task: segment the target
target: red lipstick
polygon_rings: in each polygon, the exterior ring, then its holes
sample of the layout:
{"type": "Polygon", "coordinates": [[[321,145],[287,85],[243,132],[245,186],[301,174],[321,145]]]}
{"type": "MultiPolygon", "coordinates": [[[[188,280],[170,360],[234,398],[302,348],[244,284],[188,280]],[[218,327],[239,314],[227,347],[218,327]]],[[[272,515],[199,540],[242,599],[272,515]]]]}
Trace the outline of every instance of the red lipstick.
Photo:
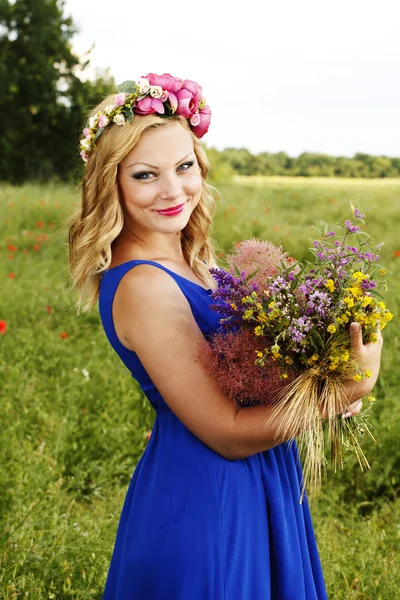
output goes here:
{"type": "Polygon", "coordinates": [[[178,214],[182,211],[183,208],[185,203],[181,203],[183,204],[179,205],[166,209],[161,210],[157,210],[158,213],[162,215],[168,216],[172,216],[178,214]]]}

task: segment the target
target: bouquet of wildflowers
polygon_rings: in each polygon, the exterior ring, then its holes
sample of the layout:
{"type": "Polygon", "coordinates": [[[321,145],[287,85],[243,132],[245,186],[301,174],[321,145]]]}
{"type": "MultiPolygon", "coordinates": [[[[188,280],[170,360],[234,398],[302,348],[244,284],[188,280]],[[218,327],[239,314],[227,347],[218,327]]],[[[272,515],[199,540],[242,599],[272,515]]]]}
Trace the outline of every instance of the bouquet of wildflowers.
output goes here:
{"type": "MultiPolygon", "coordinates": [[[[378,278],[387,272],[378,265],[380,247],[357,225],[346,219],[344,224],[327,227],[312,247],[313,261],[300,264],[273,244],[252,239],[236,244],[233,252],[227,258],[230,270],[210,269],[219,286],[211,295],[215,301],[210,307],[220,314],[221,329],[202,347],[200,355],[204,365],[212,370],[222,389],[242,407],[269,402],[272,407],[271,419],[285,411],[277,435],[279,439],[293,439],[299,429],[303,431],[298,441],[304,452],[304,483],[317,487],[321,478],[321,467],[325,463],[324,428],[328,430],[329,445],[335,466],[343,467],[343,449],[356,453],[361,466],[369,466],[358,440],[366,434],[371,436],[368,411],[348,420],[336,415],[347,403],[344,384],[350,380],[358,381],[372,374],[360,368],[350,351],[350,322],[358,322],[362,326],[363,342],[377,341],[377,329],[383,329],[392,316],[377,290],[378,286],[385,288],[385,282],[378,278]],[[329,417],[322,418],[321,407],[329,417]]],[[[365,217],[358,208],[352,207],[354,219],[363,222],[365,217]]]]}

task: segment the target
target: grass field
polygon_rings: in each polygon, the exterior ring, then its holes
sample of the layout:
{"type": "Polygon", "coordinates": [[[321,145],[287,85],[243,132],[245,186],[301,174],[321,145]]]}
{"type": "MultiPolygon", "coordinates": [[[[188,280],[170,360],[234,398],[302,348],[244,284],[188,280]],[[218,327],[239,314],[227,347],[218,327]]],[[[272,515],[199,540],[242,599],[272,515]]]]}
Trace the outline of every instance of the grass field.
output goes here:
{"type": "MultiPolygon", "coordinates": [[[[65,186],[0,187],[1,290],[0,319],[6,322],[5,334],[0,336],[0,396],[1,400],[0,457],[0,598],[100,600],[106,576],[121,508],[132,472],[147,443],[155,413],[105,339],[97,309],[77,317],[74,311],[75,299],[69,288],[65,221],[80,196],[65,186]]],[[[214,234],[221,252],[229,250],[234,241],[254,236],[283,245],[295,258],[304,259],[315,232],[312,227],[350,217],[350,201],[357,200],[362,208],[371,208],[367,215],[367,231],[378,241],[385,241],[380,260],[389,271],[387,303],[395,318],[386,329],[381,375],[375,390],[375,444],[369,441],[363,446],[372,468],[363,474],[353,459],[349,460],[344,471],[334,474],[329,468],[322,493],[312,504],[312,513],[330,600],[393,600],[400,597],[400,421],[398,356],[399,347],[400,251],[400,180],[365,180],[265,178],[239,178],[233,182],[219,182],[214,234]]]]}

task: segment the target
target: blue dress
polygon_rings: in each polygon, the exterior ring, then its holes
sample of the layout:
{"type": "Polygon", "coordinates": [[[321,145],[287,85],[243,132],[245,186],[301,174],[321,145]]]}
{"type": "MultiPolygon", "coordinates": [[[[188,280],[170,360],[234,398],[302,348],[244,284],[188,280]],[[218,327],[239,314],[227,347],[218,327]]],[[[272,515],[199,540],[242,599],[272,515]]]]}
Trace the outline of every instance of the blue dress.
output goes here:
{"type": "Polygon", "coordinates": [[[140,386],[157,413],[149,442],[134,471],[122,510],[103,600],[326,600],[327,596],[307,499],[300,500],[302,474],[296,444],[285,443],[240,460],[228,460],[211,449],[190,432],[166,404],[134,352],[127,349],[118,340],[112,318],[112,301],[121,278],[137,264],[150,264],[162,269],[172,277],[188,301],[197,324],[205,336],[219,328],[218,314],[209,308],[212,292],[153,261],[131,260],[104,272],[100,285],[99,308],[101,320],[108,340],[140,386]]]}

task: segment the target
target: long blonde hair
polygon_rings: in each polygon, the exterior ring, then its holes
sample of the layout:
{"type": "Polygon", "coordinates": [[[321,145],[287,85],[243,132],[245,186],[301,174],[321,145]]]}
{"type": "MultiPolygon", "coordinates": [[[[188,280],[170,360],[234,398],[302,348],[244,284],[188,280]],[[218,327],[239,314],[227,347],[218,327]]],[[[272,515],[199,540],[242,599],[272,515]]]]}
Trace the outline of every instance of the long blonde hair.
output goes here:
{"type": "MultiPolygon", "coordinates": [[[[124,126],[111,125],[104,130],[88,160],[81,186],[82,190],[82,200],[81,205],[68,221],[69,234],[68,239],[69,262],[72,288],[78,290],[77,313],[90,310],[98,300],[102,272],[108,268],[112,259],[111,245],[123,228],[124,220],[117,183],[118,165],[137,143],[144,132],[150,129],[163,126],[171,119],[179,121],[193,136],[194,149],[202,177],[202,191],[200,199],[181,235],[181,241],[184,258],[198,277],[211,287],[214,280],[208,270],[212,266],[217,266],[215,242],[211,235],[212,218],[215,210],[215,202],[206,179],[210,166],[206,153],[200,141],[191,131],[186,119],[179,116],[174,116],[167,119],[154,115],[136,115],[131,123],[124,126]]],[[[103,112],[105,107],[113,101],[113,96],[108,96],[91,112],[92,116],[99,110],[103,112]]]]}

